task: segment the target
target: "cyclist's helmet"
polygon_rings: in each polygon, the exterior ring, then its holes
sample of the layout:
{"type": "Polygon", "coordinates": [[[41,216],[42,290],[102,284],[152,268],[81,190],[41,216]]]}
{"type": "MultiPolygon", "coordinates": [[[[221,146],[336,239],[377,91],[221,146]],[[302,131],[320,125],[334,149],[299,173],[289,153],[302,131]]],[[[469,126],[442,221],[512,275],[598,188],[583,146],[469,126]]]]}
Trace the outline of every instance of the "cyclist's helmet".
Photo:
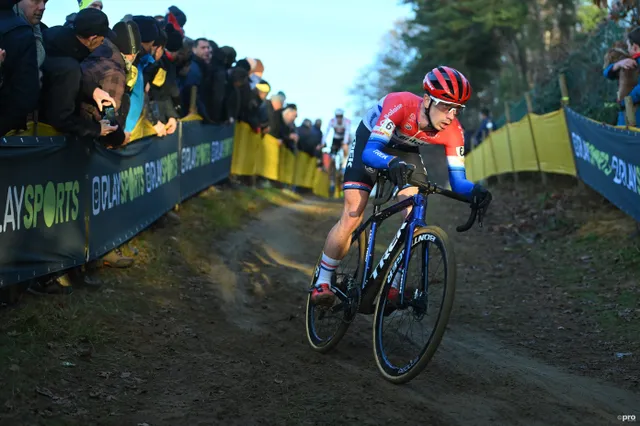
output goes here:
{"type": "Polygon", "coordinates": [[[423,82],[424,90],[432,97],[444,102],[453,104],[464,105],[470,98],[472,91],[471,86],[466,77],[460,72],[453,68],[445,66],[438,66],[425,75],[423,82]]]}
{"type": "Polygon", "coordinates": [[[344,111],[340,108],[339,108],[335,110],[335,116],[340,117],[338,116],[342,116],[344,115],[344,111]]]}

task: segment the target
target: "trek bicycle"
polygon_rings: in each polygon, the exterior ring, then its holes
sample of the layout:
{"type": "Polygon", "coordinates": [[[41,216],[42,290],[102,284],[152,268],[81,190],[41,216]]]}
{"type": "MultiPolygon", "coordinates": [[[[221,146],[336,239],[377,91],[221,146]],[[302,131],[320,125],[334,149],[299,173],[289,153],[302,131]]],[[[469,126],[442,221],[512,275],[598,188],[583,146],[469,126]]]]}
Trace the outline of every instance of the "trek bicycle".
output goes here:
{"type": "Polygon", "coordinates": [[[311,293],[320,271],[320,256],[316,264],[307,301],[306,316],[306,328],[308,341],[312,349],[321,353],[329,352],[339,343],[357,314],[373,314],[373,340],[374,356],[379,370],[385,379],[396,384],[407,383],[418,375],[427,365],[435,353],[443,337],[453,305],[456,281],[456,265],[453,247],[445,231],[439,227],[426,224],[427,197],[433,193],[471,204],[471,213],[466,224],[456,227],[457,232],[467,232],[477,219],[480,226],[488,205],[481,209],[473,205],[468,197],[443,188],[427,180],[426,175],[414,173],[416,168],[410,165],[409,184],[418,188],[417,194],[381,210],[381,206],[389,201],[399,190],[388,181],[386,171],[379,170],[373,202],[373,214],[358,227],[352,235],[349,252],[334,275],[332,286],[337,297],[333,306],[329,308],[311,304],[311,293]],[[410,206],[412,210],[401,224],[390,244],[375,266],[374,261],[376,234],[382,222],[410,206]],[[417,343],[414,337],[400,336],[427,318],[433,318],[434,322],[424,344],[417,343]],[[405,314],[410,324],[402,326],[400,333],[385,334],[385,321],[405,314]],[[407,282],[407,273],[414,257],[423,264],[418,269],[418,283],[407,282]],[[394,343],[400,347],[410,347],[417,350],[417,355],[392,357],[391,348],[394,343]],[[320,326],[325,319],[336,320],[327,333],[321,333],[320,326]],[[396,300],[391,300],[388,296],[393,284],[398,290],[396,300]],[[442,278],[435,277],[431,272],[438,272],[440,265],[444,265],[442,278]],[[442,291],[442,296],[432,297],[429,290],[442,291]],[[355,255],[355,261],[349,266],[350,253],[355,255]],[[432,264],[438,259],[442,261],[436,265],[432,264]],[[439,258],[434,251],[440,252],[439,258]]]}

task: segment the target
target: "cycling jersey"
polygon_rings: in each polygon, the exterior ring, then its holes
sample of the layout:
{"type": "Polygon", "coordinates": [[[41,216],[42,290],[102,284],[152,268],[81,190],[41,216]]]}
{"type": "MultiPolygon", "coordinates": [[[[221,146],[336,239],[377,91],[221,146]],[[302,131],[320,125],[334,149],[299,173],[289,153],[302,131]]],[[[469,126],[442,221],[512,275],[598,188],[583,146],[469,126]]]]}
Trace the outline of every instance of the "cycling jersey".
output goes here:
{"type": "MultiPolygon", "coordinates": [[[[330,132],[333,131],[333,140],[344,140],[348,138],[350,134],[350,130],[351,122],[349,119],[343,117],[340,124],[335,117],[330,120],[325,133],[325,141],[330,140],[329,135],[330,132]]],[[[348,143],[347,141],[343,143],[348,143]]]]}
{"type": "Polygon", "coordinates": [[[412,148],[417,149],[420,145],[431,144],[444,145],[448,164],[449,178],[453,191],[469,195],[474,184],[466,179],[466,175],[464,163],[464,133],[456,118],[443,130],[430,132],[421,131],[418,123],[423,102],[423,98],[412,93],[406,92],[397,92],[388,94],[366,113],[363,123],[371,133],[362,154],[362,160],[365,165],[377,169],[386,169],[394,156],[385,153],[385,148],[405,149],[412,148]]]}

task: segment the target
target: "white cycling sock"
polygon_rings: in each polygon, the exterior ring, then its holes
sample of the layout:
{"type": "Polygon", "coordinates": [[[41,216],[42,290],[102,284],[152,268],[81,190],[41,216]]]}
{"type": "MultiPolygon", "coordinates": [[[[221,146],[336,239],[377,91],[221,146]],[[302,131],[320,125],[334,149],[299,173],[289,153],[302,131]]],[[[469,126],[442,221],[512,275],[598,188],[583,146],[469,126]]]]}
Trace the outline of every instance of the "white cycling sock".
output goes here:
{"type": "Polygon", "coordinates": [[[340,265],[340,260],[333,259],[329,257],[323,252],[320,267],[320,271],[316,286],[320,284],[330,284],[332,276],[336,269],[340,265]]]}

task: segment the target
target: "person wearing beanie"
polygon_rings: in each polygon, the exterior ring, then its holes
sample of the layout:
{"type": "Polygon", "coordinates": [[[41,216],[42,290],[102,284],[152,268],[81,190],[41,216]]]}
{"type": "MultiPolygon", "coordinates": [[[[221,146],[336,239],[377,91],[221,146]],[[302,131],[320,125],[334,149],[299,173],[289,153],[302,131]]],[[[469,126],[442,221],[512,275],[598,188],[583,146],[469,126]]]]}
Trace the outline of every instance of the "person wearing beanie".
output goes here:
{"type": "MultiPolygon", "coordinates": [[[[94,83],[110,94],[115,103],[115,124],[119,127],[112,133],[98,140],[104,145],[113,147],[125,144],[127,138],[124,127],[129,108],[129,98],[126,92],[126,88],[128,64],[125,60],[125,56],[111,39],[105,37],[102,43],[81,63],[83,88],[94,83]]],[[[102,113],[93,101],[85,96],[81,103],[81,114],[98,122],[102,120],[102,113]]],[[[112,38],[116,40],[122,39],[122,35],[117,32],[118,24],[115,25],[112,38]]],[[[79,12],[77,19],[79,19],[82,13],[90,12],[88,10],[79,12]]]]}
{"type": "Polygon", "coordinates": [[[166,44],[165,46],[165,50],[168,54],[169,58],[173,60],[173,56],[182,48],[183,44],[183,38],[181,34],[175,29],[173,25],[168,24],[164,27],[167,38],[166,44]]]}
{"type": "Polygon", "coordinates": [[[40,120],[62,132],[93,139],[106,136],[116,130],[117,126],[105,120],[98,121],[82,116],[76,106],[76,101],[81,93],[86,99],[92,99],[102,113],[104,105],[117,107],[117,102],[94,82],[81,85],[82,75],[80,63],[84,60],[102,44],[110,29],[107,15],[95,8],[87,8],[77,14],[73,29],[62,26],[52,27],[44,32],[44,44],[48,54],[43,66],[44,76],[40,108],[40,120]]]}
{"type": "Polygon", "coordinates": [[[138,26],[141,38],[142,47],[146,53],[152,53],[152,49],[156,40],[159,36],[159,29],[156,20],[149,16],[145,16],[137,15],[132,17],[132,19],[138,26]]]}
{"type": "Polygon", "coordinates": [[[154,44],[159,35],[157,21],[150,16],[137,15],[132,17],[132,21],[137,24],[139,30],[142,49],[137,58],[135,65],[138,71],[136,80],[130,95],[130,107],[125,126],[125,131],[129,133],[133,131],[143,115],[145,104],[145,95],[148,81],[145,81],[145,75],[147,67],[153,65],[155,61],[153,54],[157,48],[154,44]]]}
{"type": "Polygon", "coordinates": [[[173,26],[176,31],[177,31],[184,37],[185,33],[184,31],[184,27],[186,24],[187,20],[186,16],[180,9],[175,6],[171,6],[165,16],[165,22],[173,26]]]}
{"type": "MultiPolygon", "coordinates": [[[[150,78],[149,99],[149,109],[147,117],[156,130],[158,136],[170,135],[176,132],[180,115],[177,107],[180,103],[180,94],[177,82],[177,72],[176,67],[166,50],[166,45],[159,44],[156,54],[156,73],[150,78]],[[159,129],[162,125],[163,129],[159,129]]],[[[169,36],[163,37],[164,30],[160,29],[161,37],[161,41],[156,43],[169,42],[169,36]]],[[[166,26],[169,31],[179,35],[171,25],[166,26]]]]}
{"type": "Polygon", "coordinates": [[[26,128],[27,115],[37,108],[39,93],[39,71],[36,46],[33,30],[30,24],[24,19],[14,13],[13,8],[19,2],[12,0],[0,0],[0,47],[5,53],[5,58],[0,69],[3,82],[0,88],[0,137],[5,136],[10,130],[26,128]]]}

